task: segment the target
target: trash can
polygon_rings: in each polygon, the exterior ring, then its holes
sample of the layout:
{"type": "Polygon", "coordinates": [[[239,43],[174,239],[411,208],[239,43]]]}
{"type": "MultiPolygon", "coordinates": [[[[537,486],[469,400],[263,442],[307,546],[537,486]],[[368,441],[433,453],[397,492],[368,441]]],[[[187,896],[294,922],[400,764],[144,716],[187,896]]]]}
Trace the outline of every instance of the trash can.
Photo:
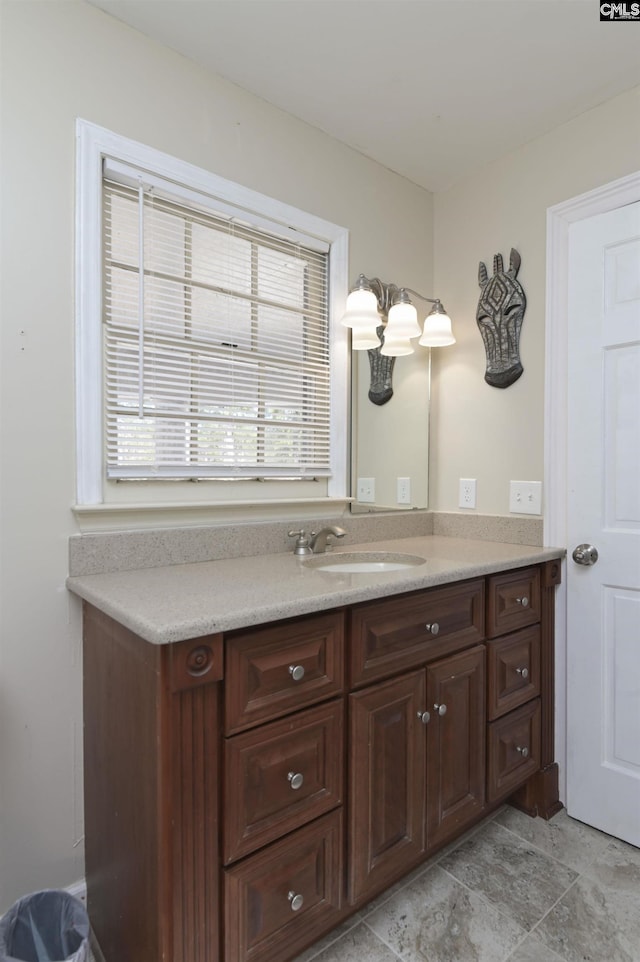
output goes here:
{"type": "Polygon", "coordinates": [[[24,897],[16,902],[0,920],[0,962],[88,962],[89,954],[88,946],[89,922],[86,910],[82,902],[63,890],[44,890],[24,897]]]}

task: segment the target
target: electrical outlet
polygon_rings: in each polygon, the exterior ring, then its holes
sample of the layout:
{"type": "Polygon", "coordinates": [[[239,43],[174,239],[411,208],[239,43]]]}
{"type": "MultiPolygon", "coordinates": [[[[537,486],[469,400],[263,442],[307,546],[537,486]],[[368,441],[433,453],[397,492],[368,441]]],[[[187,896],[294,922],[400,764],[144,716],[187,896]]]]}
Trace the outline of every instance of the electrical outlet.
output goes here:
{"type": "Polygon", "coordinates": [[[542,482],[510,481],[510,488],[509,510],[513,513],[541,515],[542,482]]]}
{"type": "Polygon", "coordinates": [[[476,479],[465,479],[461,478],[459,482],[459,507],[463,508],[472,509],[476,507],[476,479]]]}
{"type": "Polygon", "coordinates": [[[357,501],[365,503],[371,503],[375,502],[375,478],[358,478],[357,485],[357,501]]]}
{"type": "Polygon", "coordinates": [[[398,477],[397,480],[397,504],[410,504],[411,502],[410,478],[407,477],[403,478],[398,477]]]}

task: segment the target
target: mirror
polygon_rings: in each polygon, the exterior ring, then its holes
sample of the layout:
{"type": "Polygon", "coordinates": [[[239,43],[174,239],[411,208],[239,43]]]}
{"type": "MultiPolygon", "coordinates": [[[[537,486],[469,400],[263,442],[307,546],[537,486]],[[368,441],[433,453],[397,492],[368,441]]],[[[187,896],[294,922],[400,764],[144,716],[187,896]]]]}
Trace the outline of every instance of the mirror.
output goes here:
{"type": "Polygon", "coordinates": [[[352,450],[351,454],[353,513],[426,508],[428,504],[429,403],[430,395],[430,349],[418,348],[413,354],[396,358],[393,374],[393,394],[389,401],[379,406],[369,400],[368,393],[371,380],[368,351],[352,351],[352,450]],[[409,503],[398,503],[398,478],[409,478],[409,503]],[[370,479],[373,479],[373,497],[371,490],[370,479]]]}

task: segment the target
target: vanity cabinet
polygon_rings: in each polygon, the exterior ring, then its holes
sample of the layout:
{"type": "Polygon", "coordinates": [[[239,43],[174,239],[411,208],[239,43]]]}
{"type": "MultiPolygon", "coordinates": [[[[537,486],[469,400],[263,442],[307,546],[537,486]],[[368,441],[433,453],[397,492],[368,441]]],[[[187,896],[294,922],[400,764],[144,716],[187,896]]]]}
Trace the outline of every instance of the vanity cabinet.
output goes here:
{"type": "Polygon", "coordinates": [[[88,909],[105,962],[287,962],[507,798],[530,813],[550,817],[559,807],[553,748],[553,588],[559,582],[560,562],[548,563],[259,626],[167,645],[151,645],[89,604],[84,609],[85,814],[88,909]]]}

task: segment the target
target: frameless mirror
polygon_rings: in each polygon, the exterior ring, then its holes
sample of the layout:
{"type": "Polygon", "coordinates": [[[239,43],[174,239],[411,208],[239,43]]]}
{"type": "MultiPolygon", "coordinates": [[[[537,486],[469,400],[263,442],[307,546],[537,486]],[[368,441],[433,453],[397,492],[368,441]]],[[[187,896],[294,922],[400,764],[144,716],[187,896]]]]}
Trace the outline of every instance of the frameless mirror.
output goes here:
{"type": "Polygon", "coordinates": [[[429,401],[430,395],[430,350],[419,347],[413,354],[396,358],[392,376],[393,395],[385,404],[373,404],[368,397],[371,375],[368,351],[352,351],[352,496],[354,500],[351,507],[353,513],[426,508],[428,504],[429,401]]]}

